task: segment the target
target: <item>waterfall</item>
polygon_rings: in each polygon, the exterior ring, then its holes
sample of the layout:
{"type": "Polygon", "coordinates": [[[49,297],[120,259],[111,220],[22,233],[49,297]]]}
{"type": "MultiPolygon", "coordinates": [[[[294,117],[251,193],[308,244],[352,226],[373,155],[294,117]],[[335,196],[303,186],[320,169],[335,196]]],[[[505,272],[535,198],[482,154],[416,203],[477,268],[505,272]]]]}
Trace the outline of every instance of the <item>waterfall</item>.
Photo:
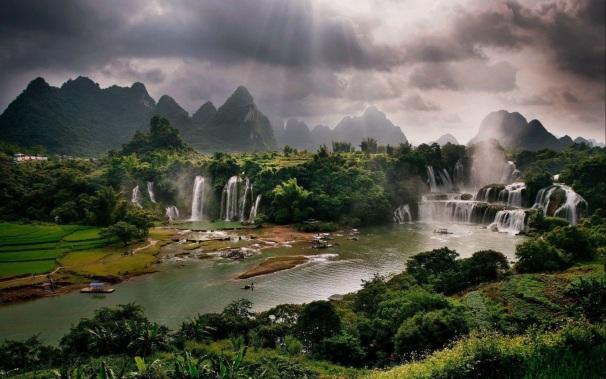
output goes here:
{"type": "Polygon", "coordinates": [[[434,193],[437,192],[450,192],[454,190],[453,182],[447,170],[446,169],[438,170],[437,176],[432,166],[427,166],[427,171],[428,179],[430,187],[430,191],[434,193]]]}
{"type": "Polygon", "coordinates": [[[454,169],[453,177],[454,183],[455,186],[460,189],[463,188],[465,180],[464,170],[464,166],[462,161],[460,158],[456,163],[454,169]]]}
{"type": "Polygon", "coordinates": [[[393,217],[394,223],[399,224],[403,224],[408,222],[412,222],[412,218],[409,205],[408,204],[404,204],[394,210],[393,215],[393,217]]]}
{"type": "Polygon", "coordinates": [[[518,234],[525,231],[526,227],[526,211],[521,209],[514,210],[503,210],[499,211],[496,215],[493,223],[488,227],[491,229],[495,229],[500,232],[505,232],[511,234],[518,234]]]}
{"type": "Polygon", "coordinates": [[[149,198],[152,203],[156,203],[154,190],[153,189],[153,182],[148,181],[147,184],[147,190],[149,197],[149,198]]]}
{"type": "Polygon", "coordinates": [[[419,204],[419,209],[420,219],[425,222],[457,222],[470,223],[482,219],[482,218],[479,212],[481,209],[477,207],[480,203],[472,201],[452,200],[446,200],[442,201],[439,200],[435,201],[424,201],[419,204]]]}
{"type": "Polygon", "coordinates": [[[131,198],[131,203],[135,205],[140,208],[142,208],[141,204],[140,203],[140,195],[139,186],[137,185],[132,189],[131,198]]]}
{"type": "Polygon", "coordinates": [[[165,214],[168,219],[171,223],[175,220],[180,218],[180,213],[177,207],[175,206],[167,206],[166,209],[165,214]]]}
{"type": "Polygon", "coordinates": [[[546,216],[554,216],[564,218],[572,225],[576,225],[581,215],[587,211],[588,205],[585,199],[573,190],[570,186],[562,184],[556,184],[539,190],[533,208],[541,209],[546,216]],[[551,197],[556,190],[561,190],[564,192],[565,200],[559,207],[553,210],[552,201],[557,201],[551,197]]]}
{"type": "Polygon", "coordinates": [[[252,186],[248,178],[243,178],[239,176],[232,176],[225,185],[223,190],[221,204],[221,219],[228,221],[233,221],[237,220],[241,221],[245,221],[245,211],[252,201],[252,186]]]}
{"type": "Polygon", "coordinates": [[[260,203],[261,199],[261,194],[257,195],[256,199],[251,208],[249,218],[249,223],[254,223],[257,216],[258,207],[260,203]]]}
{"type": "Polygon", "coordinates": [[[526,189],[525,183],[521,182],[516,182],[505,186],[506,187],[499,192],[497,199],[498,202],[514,207],[522,207],[522,200],[523,202],[522,194],[526,189]]]}
{"type": "Polygon", "coordinates": [[[203,218],[204,196],[204,190],[205,178],[202,176],[196,176],[194,182],[192,198],[191,213],[190,221],[199,221],[203,218]]]}
{"type": "Polygon", "coordinates": [[[506,165],[504,166],[503,171],[501,178],[500,183],[506,184],[511,183],[520,177],[521,173],[520,172],[513,161],[507,161],[506,165]]]}
{"type": "Polygon", "coordinates": [[[559,208],[554,211],[554,216],[561,217],[567,219],[570,224],[574,225],[578,224],[579,214],[587,210],[588,204],[585,199],[578,194],[570,187],[566,185],[559,185],[561,189],[565,191],[566,197],[566,201],[559,208]]]}

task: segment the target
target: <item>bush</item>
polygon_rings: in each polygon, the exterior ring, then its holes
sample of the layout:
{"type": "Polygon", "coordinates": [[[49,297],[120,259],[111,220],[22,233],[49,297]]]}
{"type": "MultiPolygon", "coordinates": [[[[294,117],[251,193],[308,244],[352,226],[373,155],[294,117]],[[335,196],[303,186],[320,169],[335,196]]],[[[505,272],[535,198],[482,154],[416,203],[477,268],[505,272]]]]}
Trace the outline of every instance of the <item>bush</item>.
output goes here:
{"type": "Polygon", "coordinates": [[[397,332],[395,339],[396,351],[409,358],[413,353],[424,354],[443,347],[449,342],[462,335],[466,334],[469,329],[463,312],[461,308],[451,308],[449,309],[442,309],[418,314],[402,323],[397,332]]]}
{"type": "Polygon", "coordinates": [[[395,333],[399,325],[407,319],[419,313],[439,309],[446,308],[450,306],[448,299],[442,295],[432,293],[422,288],[418,288],[404,292],[398,292],[385,300],[378,304],[378,308],[376,313],[376,317],[385,320],[386,324],[391,326],[386,329],[390,333],[395,333]]]}
{"type": "Polygon", "coordinates": [[[319,343],[322,339],[340,334],[341,328],[341,319],[334,307],[330,302],[324,301],[315,301],[304,306],[297,320],[296,329],[299,336],[308,348],[312,348],[319,343]]]}
{"type": "Polygon", "coordinates": [[[7,340],[0,344],[0,369],[4,370],[23,369],[32,369],[50,365],[54,361],[58,360],[59,356],[59,351],[55,348],[43,344],[36,335],[24,341],[19,341],[7,340]]]}
{"type": "Polygon", "coordinates": [[[483,282],[495,280],[501,276],[509,270],[509,264],[506,257],[502,253],[492,250],[477,251],[469,258],[462,260],[462,267],[467,281],[473,284],[477,284],[483,282]]]}
{"type": "Polygon", "coordinates": [[[518,260],[515,265],[516,272],[525,273],[530,273],[546,271],[549,272],[557,271],[566,267],[567,266],[567,262],[562,252],[544,240],[540,239],[535,239],[526,241],[516,247],[516,256],[518,260]]]}
{"type": "Polygon", "coordinates": [[[580,278],[572,282],[567,290],[567,294],[576,300],[577,306],[589,320],[593,322],[606,321],[606,280],[603,276],[601,277],[580,278]]]}
{"type": "Polygon", "coordinates": [[[340,334],[335,336],[323,339],[317,349],[317,356],[328,360],[332,362],[347,366],[360,366],[364,359],[364,351],[361,346],[359,339],[349,334],[340,334]]]}
{"type": "Polygon", "coordinates": [[[436,249],[418,254],[409,259],[407,263],[407,272],[415,278],[420,283],[429,283],[431,278],[443,272],[451,270],[456,264],[456,259],[459,255],[454,251],[444,247],[445,248],[436,249]]]}
{"type": "Polygon", "coordinates": [[[566,226],[564,227],[558,227],[544,235],[545,240],[555,247],[563,251],[571,261],[586,260],[594,258],[596,253],[595,248],[592,243],[588,234],[584,229],[576,226],[566,226]]]}

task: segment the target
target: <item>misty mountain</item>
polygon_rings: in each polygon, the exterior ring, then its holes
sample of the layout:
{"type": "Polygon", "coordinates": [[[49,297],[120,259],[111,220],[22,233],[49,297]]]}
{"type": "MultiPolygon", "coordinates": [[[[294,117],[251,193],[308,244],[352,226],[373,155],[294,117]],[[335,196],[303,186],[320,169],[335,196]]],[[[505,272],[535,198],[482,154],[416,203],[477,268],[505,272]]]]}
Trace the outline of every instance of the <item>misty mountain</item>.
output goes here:
{"type": "Polygon", "coordinates": [[[459,145],[459,143],[455,137],[451,134],[447,133],[438,138],[436,141],[435,141],[431,143],[436,143],[441,146],[448,144],[446,143],[450,143],[454,145],[459,145]]]}
{"type": "Polygon", "coordinates": [[[336,126],[333,131],[333,141],[347,142],[351,143],[353,147],[358,147],[361,141],[367,138],[375,138],[379,144],[384,145],[388,144],[393,146],[407,141],[405,136],[401,129],[390,121],[383,112],[374,107],[368,107],[362,115],[355,117],[348,116],[341,120],[336,126]]]}
{"type": "Polygon", "coordinates": [[[282,146],[288,146],[299,149],[308,150],[314,150],[316,145],[309,128],[304,122],[294,119],[289,119],[284,127],[283,131],[278,139],[279,144],[282,146]]]}
{"type": "Polygon", "coordinates": [[[150,119],[155,115],[160,115],[168,119],[174,127],[178,129],[185,141],[195,148],[205,151],[249,151],[275,149],[276,143],[269,121],[256,106],[253,98],[245,87],[239,87],[218,110],[210,101],[202,105],[191,117],[174,99],[167,95],[162,96],[156,104],[142,83],[135,83],[130,87],[113,86],[103,89],[89,78],[79,77],[74,80],[69,80],[59,88],[50,86],[43,78],[34,79],[26,88],[7,108],[0,116],[0,131],[5,141],[24,147],[42,146],[50,153],[81,155],[98,154],[128,142],[137,130],[146,130],[150,119]]]}
{"type": "Polygon", "coordinates": [[[325,145],[330,148],[333,141],[332,131],[329,126],[321,125],[317,125],[311,130],[312,138],[316,147],[323,145],[325,145]]]}
{"type": "Polygon", "coordinates": [[[547,149],[560,150],[574,143],[568,135],[559,139],[552,134],[537,120],[533,120],[528,122],[524,116],[517,112],[508,112],[504,110],[499,111],[493,112],[486,116],[481,123],[478,133],[469,143],[474,143],[485,140],[494,139],[498,140],[502,147],[509,149],[519,149],[534,150],[547,149]]]}
{"type": "Polygon", "coordinates": [[[579,144],[583,144],[587,145],[591,147],[605,147],[605,144],[599,142],[594,139],[590,138],[591,139],[586,139],[582,137],[578,137],[574,139],[574,143],[579,144]]]}

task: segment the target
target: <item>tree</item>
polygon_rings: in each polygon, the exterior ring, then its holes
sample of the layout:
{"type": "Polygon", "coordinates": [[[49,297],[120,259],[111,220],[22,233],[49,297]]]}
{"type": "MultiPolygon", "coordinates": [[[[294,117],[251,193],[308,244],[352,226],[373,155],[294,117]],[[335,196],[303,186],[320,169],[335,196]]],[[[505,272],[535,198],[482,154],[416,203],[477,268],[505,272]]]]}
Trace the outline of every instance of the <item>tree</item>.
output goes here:
{"type": "Polygon", "coordinates": [[[369,154],[376,153],[378,148],[378,144],[376,140],[373,138],[368,137],[361,142],[360,147],[362,151],[369,154]]]}
{"type": "Polygon", "coordinates": [[[291,178],[276,186],[272,191],[273,199],[271,206],[272,216],[275,221],[279,223],[285,223],[300,222],[308,218],[311,212],[308,203],[311,192],[298,185],[296,178],[291,178]]]}
{"type": "Polygon", "coordinates": [[[545,240],[555,247],[561,250],[572,260],[584,260],[591,259],[595,256],[596,252],[595,248],[592,243],[586,230],[583,228],[572,226],[557,227],[544,235],[545,240]]]}
{"type": "Polygon", "coordinates": [[[546,241],[542,239],[533,239],[524,242],[516,247],[516,256],[518,259],[515,265],[515,269],[521,273],[529,273],[547,271],[556,271],[566,267],[567,263],[563,254],[562,251],[554,247],[546,241]]]}
{"type": "Polygon", "coordinates": [[[430,281],[431,277],[446,271],[452,270],[456,265],[456,258],[460,255],[456,252],[445,247],[443,248],[436,249],[418,254],[409,259],[407,263],[407,272],[415,278],[420,283],[427,283],[430,281]]]}
{"type": "Polygon", "coordinates": [[[463,260],[462,264],[465,275],[470,284],[477,284],[482,282],[495,280],[509,270],[509,264],[506,257],[502,253],[492,250],[485,250],[476,252],[469,258],[463,260]]]}
{"type": "Polygon", "coordinates": [[[347,366],[360,366],[364,359],[364,351],[360,343],[360,340],[350,334],[345,333],[323,339],[317,349],[317,356],[326,359],[335,363],[347,366]]]}
{"type": "Polygon", "coordinates": [[[126,248],[129,242],[135,239],[140,238],[140,232],[138,228],[134,225],[128,223],[124,221],[120,221],[102,230],[101,235],[103,238],[110,239],[117,239],[121,241],[126,248]]]}
{"type": "Polygon", "coordinates": [[[316,347],[319,342],[325,338],[337,335],[341,330],[341,319],[334,307],[330,302],[324,301],[315,301],[306,305],[302,310],[297,321],[296,329],[299,336],[309,349],[311,347],[316,347]]]}
{"type": "Polygon", "coordinates": [[[418,314],[402,323],[397,332],[395,339],[397,352],[407,357],[414,353],[424,354],[443,347],[449,342],[458,337],[467,333],[469,329],[463,312],[461,308],[447,308],[418,314]]]}
{"type": "Polygon", "coordinates": [[[332,144],[332,149],[334,153],[340,153],[342,152],[347,153],[351,151],[352,150],[351,143],[335,141],[333,141],[332,144]]]}

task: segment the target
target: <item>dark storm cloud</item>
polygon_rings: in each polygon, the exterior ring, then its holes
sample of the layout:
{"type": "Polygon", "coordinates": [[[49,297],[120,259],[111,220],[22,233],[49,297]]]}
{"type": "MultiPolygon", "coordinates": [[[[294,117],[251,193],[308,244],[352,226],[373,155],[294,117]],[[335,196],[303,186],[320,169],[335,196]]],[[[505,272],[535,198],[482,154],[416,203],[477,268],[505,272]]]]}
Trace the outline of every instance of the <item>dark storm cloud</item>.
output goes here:
{"type": "Polygon", "coordinates": [[[441,89],[457,91],[474,91],[497,92],[506,92],[516,88],[516,68],[507,62],[500,62],[493,65],[489,65],[482,61],[473,61],[462,63],[447,63],[425,64],[415,68],[411,73],[409,79],[409,84],[420,89],[441,89]]]}

